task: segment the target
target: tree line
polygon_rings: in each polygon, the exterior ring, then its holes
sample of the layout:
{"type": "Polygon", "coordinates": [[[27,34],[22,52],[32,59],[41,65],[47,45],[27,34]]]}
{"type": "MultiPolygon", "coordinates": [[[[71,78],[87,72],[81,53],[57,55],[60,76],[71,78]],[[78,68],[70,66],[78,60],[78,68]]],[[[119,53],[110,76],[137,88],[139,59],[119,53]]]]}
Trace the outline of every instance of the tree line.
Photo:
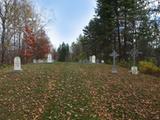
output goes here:
{"type": "Polygon", "coordinates": [[[21,56],[23,63],[25,63],[29,62],[33,59],[39,59],[44,58],[46,54],[50,51],[51,47],[51,45],[48,37],[45,32],[44,26],[41,24],[41,20],[38,13],[35,12],[33,5],[30,1],[26,0],[1,0],[0,3],[0,63],[3,64],[5,63],[8,64],[12,63],[15,56],[21,56]]]}
{"type": "Polygon", "coordinates": [[[142,52],[141,59],[155,58],[160,61],[160,19],[159,15],[160,11],[160,3],[156,0],[97,0],[97,6],[95,10],[95,14],[94,18],[90,20],[89,24],[83,29],[83,34],[78,37],[76,42],[72,42],[71,48],[72,60],[75,61],[87,59],[90,57],[88,56],[96,55],[97,58],[103,60],[107,63],[110,59],[109,55],[113,49],[117,51],[119,55],[119,61],[128,61],[130,58],[129,52],[133,49],[133,45],[136,44],[137,49],[142,52]],[[136,41],[134,44],[134,40],[136,41]]]}

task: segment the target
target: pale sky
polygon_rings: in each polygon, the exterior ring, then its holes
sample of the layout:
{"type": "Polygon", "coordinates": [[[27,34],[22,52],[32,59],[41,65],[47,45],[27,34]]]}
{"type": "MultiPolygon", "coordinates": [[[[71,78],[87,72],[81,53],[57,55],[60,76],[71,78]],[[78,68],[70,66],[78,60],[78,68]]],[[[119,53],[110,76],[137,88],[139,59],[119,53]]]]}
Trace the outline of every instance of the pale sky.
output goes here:
{"type": "Polygon", "coordinates": [[[97,0],[32,0],[34,4],[36,10],[41,14],[41,18],[43,19],[44,23],[48,23],[47,24],[45,27],[50,40],[55,48],[58,48],[59,44],[60,44],[63,42],[71,44],[74,41],[76,41],[76,39],[82,32],[83,34],[82,30],[89,22],[91,18],[95,15],[96,1],[97,0]]]}

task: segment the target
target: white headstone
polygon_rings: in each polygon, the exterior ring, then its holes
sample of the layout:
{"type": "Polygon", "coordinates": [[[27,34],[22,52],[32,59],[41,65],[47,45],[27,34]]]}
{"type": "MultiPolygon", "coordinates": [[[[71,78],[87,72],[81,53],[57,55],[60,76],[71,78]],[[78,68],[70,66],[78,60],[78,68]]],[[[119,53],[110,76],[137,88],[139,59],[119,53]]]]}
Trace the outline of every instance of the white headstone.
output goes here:
{"type": "Polygon", "coordinates": [[[36,64],[37,62],[37,60],[35,59],[33,59],[33,63],[36,64]]]}
{"type": "Polygon", "coordinates": [[[136,66],[132,66],[131,69],[131,73],[135,75],[139,74],[138,73],[138,67],[136,66]]]}
{"type": "Polygon", "coordinates": [[[104,60],[101,60],[102,65],[104,62],[104,60]]]}
{"type": "Polygon", "coordinates": [[[21,67],[21,61],[20,57],[15,57],[14,60],[14,69],[15,71],[19,71],[22,70],[21,67]]]}
{"type": "Polygon", "coordinates": [[[47,63],[52,63],[53,62],[52,55],[53,54],[48,54],[47,63]]]}
{"type": "Polygon", "coordinates": [[[40,63],[44,63],[44,60],[40,59],[39,58],[37,62],[40,63]]]}
{"type": "Polygon", "coordinates": [[[96,56],[94,54],[92,57],[92,63],[96,63],[96,56]]]}

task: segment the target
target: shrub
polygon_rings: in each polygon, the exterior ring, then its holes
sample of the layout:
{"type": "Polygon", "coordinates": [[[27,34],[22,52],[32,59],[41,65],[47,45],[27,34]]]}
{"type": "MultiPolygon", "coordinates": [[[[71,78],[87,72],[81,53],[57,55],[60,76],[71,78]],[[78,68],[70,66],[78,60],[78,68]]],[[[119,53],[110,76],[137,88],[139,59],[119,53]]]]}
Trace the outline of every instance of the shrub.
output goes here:
{"type": "Polygon", "coordinates": [[[149,57],[144,59],[146,60],[144,61],[150,62],[154,64],[158,63],[156,62],[156,58],[154,57],[149,57]]]}
{"type": "Polygon", "coordinates": [[[160,68],[156,66],[153,62],[144,61],[140,61],[139,64],[139,69],[142,73],[153,74],[157,75],[160,74],[160,68]]]}

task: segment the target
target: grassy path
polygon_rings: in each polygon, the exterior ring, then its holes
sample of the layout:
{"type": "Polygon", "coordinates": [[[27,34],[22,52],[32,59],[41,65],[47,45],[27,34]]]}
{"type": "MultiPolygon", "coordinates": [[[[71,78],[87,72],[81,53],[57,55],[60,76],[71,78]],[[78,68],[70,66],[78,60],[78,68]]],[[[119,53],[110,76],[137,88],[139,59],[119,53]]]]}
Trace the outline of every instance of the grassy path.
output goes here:
{"type": "Polygon", "coordinates": [[[0,120],[127,120],[160,120],[160,79],[155,77],[150,76],[141,74],[137,76],[130,75],[126,69],[122,68],[119,69],[119,73],[114,76],[111,72],[111,66],[107,65],[86,65],[82,64],[62,63],[58,63],[54,64],[37,64],[25,65],[22,72],[13,72],[11,68],[0,70],[0,120]]]}

